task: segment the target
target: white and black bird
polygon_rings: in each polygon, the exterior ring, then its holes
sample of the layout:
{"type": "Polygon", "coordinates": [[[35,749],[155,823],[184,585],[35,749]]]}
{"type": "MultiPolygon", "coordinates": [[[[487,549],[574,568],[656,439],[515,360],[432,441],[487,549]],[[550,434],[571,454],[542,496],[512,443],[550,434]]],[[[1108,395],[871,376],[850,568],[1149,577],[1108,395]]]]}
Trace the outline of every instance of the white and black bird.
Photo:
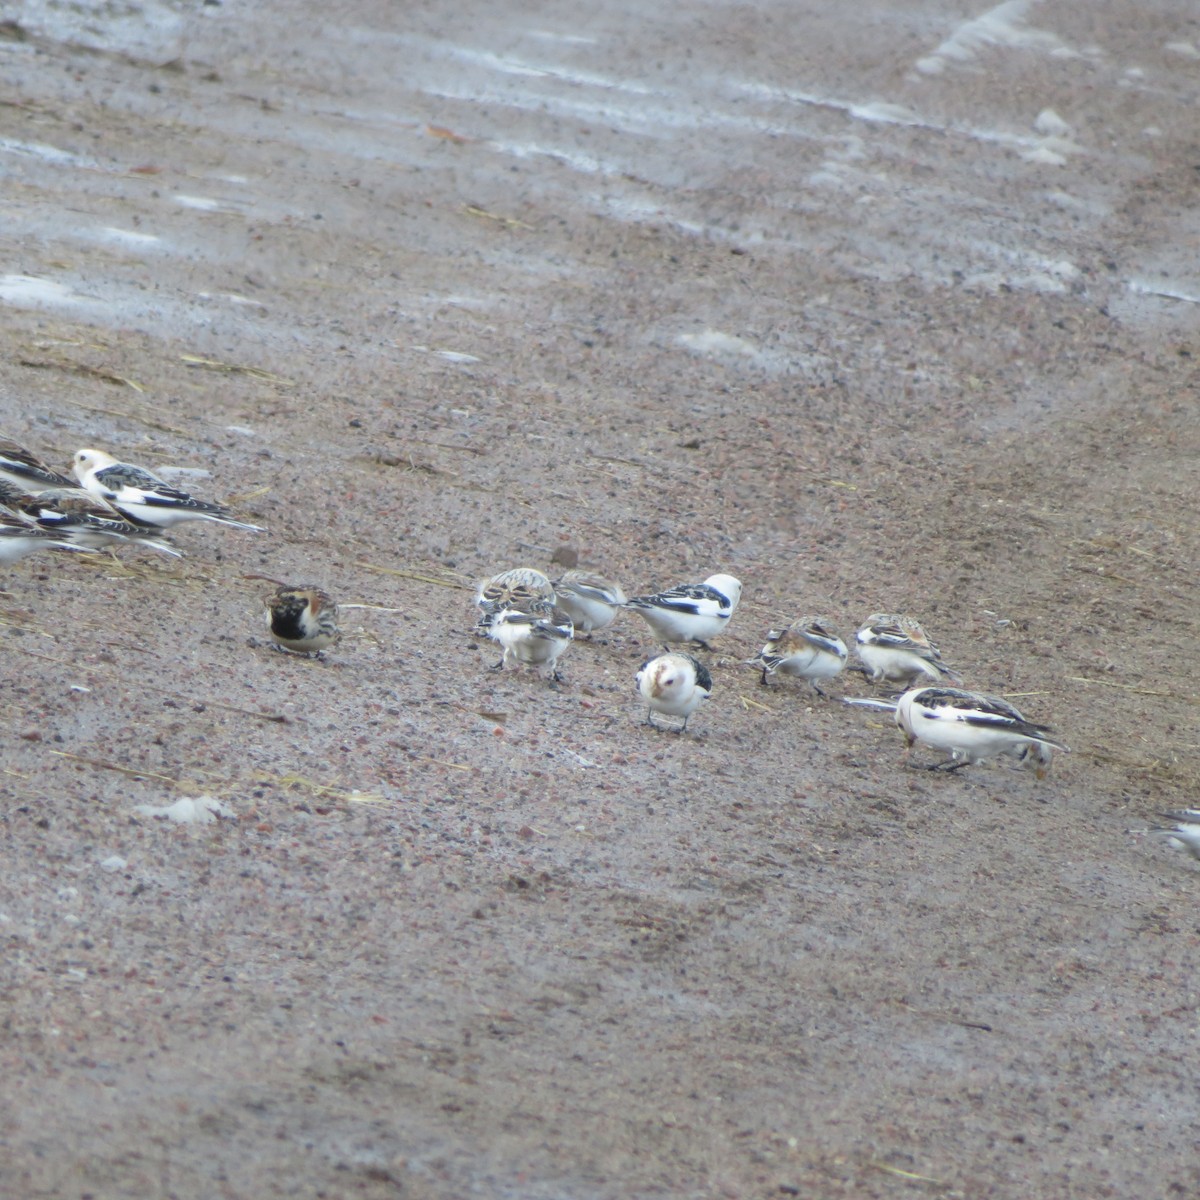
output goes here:
{"type": "Polygon", "coordinates": [[[31,452],[17,443],[8,439],[0,439],[0,477],[28,492],[34,492],[54,488],[71,488],[75,486],[74,481],[55,471],[31,452]]]}
{"type": "Polygon", "coordinates": [[[689,718],[712,695],[713,683],[709,670],[693,656],[681,653],[667,653],[648,660],[642,664],[636,675],[637,690],[648,705],[646,723],[654,727],[653,714],[657,712],[664,715],[684,718],[678,732],[682,733],[686,729],[689,718]]]}
{"type": "Polygon", "coordinates": [[[1200,809],[1185,809],[1161,814],[1167,820],[1171,822],[1170,827],[1153,827],[1149,832],[1168,841],[1172,846],[1184,850],[1196,859],[1200,860],[1200,809]]]}
{"type": "Polygon", "coordinates": [[[498,670],[511,666],[529,665],[540,668],[556,683],[563,680],[556,663],[574,637],[573,624],[569,615],[545,599],[534,599],[519,606],[511,605],[491,615],[488,635],[503,648],[503,658],[491,669],[498,670]]]}
{"type": "Polygon", "coordinates": [[[727,574],[715,574],[700,584],[682,584],[659,593],[634,597],[626,601],[624,607],[639,614],[663,643],[693,643],[705,649],[711,649],[707,641],[724,631],[741,598],[742,586],[739,580],[727,574]]]}
{"type": "Polygon", "coordinates": [[[86,548],[41,527],[23,515],[0,509],[0,565],[9,565],[39,551],[57,548],[78,551],[90,552],[86,548]]]}
{"type": "Polygon", "coordinates": [[[626,604],[627,598],[619,585],[604,576],[584,570],[570,569],[552,583],[558,606],[570,615],[577,632],[589,633],[608,627],[614,620],[619,609],[626,604]]]}
{"type": "Polygon", "coordinates": [[[825,696],[817,680],[833,678],[844,670],[847,659],[847,646],[831,629],[823,618],[807,616],[799,619],[783,630],[770,630],[766,643],[750,663],[762,667],[761,684],[766,687],[769,676],[776,674],[791,676],[807,680],[818,694],[825,696]]]}
{"type": "Polygon", "coordinates": [[[503,571],[481,582],[477,590],[475,603],[481,614],[476,627],[476,633],[489,633],[495,616],[506,608],[515,607],[519,608],[543,601],[552,608],[556,601],[555,589],[548,577],[536,568],[519,567],[503,571]]]}
{"type": "Polygon", "coordinates": [[[1011,704],[1001,698],[958,688],[927,686],[906,691],[896,702],[895,721],[904,734],[909,752],[916,741],[951,755],[950,759],[933,765],[933,769],[953,770],[1001,755],[1015,757],[1034,768],[1040,780],[1051,765],[1054,751],[1067,752],[1068,748],[1054,737],[1049,727],[1031,722],[1011,704]]]}
{"type": "Polygon", "coordinates": [[[267,612],[267,621],[272,638],[279,648],[298,653],[317,655],[337,642],[340,636],[338,605],[327,592],[318,587],[307,585],[282,585],[263,599],[267,612]]]}
{"type": "Polygon", "coordinates": [[[74,472],[80,483],[93,497],[110,505],[138,525],[166,528],[191,520],[204,520],[254,532],[266,532],[261,527],[234,519],[226,506],[216,502],[200,500],[166,482],[144,468],[119,461],[106,451],[82,448],[74,457],[74,472]]]}
{"type": "Polygon", "coordinates": [[[101,503],[80,487],[50,489],[12,502],[0,491],[0,500],[32,519],[38,526],[56,534],[77,546],[93,550],[112,549],[121,544],[144,546],[174,557],[181,557],[181,552],[164,539],[158,529],[133,523],[109,505],[101,503]]]}
{"type": "Polygon", "coordinates": [[[856,648],[863,672],[874,683],[889,682],[911,687],[920,680],[939,681],[946,679],[958,682],[959,676],[942,661],[939,649],[929,638],[918,621],[911,617],[895,614],[873,614],[856,634],[856,648]]]}

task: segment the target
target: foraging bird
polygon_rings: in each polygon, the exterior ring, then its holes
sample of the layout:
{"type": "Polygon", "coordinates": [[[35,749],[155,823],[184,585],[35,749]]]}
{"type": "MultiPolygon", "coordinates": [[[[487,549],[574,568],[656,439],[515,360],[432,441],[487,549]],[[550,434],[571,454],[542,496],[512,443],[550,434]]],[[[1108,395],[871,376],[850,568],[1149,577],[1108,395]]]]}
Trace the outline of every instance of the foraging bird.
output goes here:
{"type": "Polygon", "coordinates": [[[534,568],[520,567],[501,572],[484,581],[479,585],[475,602],[481,613],[476,629],[476,633],[489,633],[496,614],[509,607],[522,607],[534,602],[545,601],[552,607],[556,601],[556,593],[548,577],[534,568]]]}
{"type": "Polygon", "coordinates": [[[1046,726],[1031,722],[1013,706],[1001,698],[957,688],[925,686],[907,691],[896,702],[895,721],[904,733],[909,753],[916,740],[949,753],[952,759],[932,765],[931,769],[953,770],[1003,754],[1033,764],[1038,778],[1042,778],[1050,767],[1054,750],[1068,752],[1068,747],[1051,736],[1052,731],[1046,726]]]}
{"type": "Polygon", "coordinates": [[[75,487],[73,481],[55,471],[25,448],[8,439],[0,439],[0,476],[20,488],[33,492],[51,488],[75,487]]]}
{"type": "Polygon", "coordinates": [[[1200,859],[1200,811],[1194,808],[1160,814],[1173,823],[1169,828],[1153,827],[1148,832],[1163,838],[1176,848],[1183,849],[1196,859],[1200,859]]]}
{"type": "Polygon", "coordinates": [[[254,532],[266,532],[261,527],[233,519],[224,505],[194,498],[186,492],[170,485],[144,468],[119,461],[103,450],[82,449],[74,457],[74,472],[80,483],[93,497],[112,506],[135,524],[166,529],[188,520],[205,520],[254,532]]]}
{"type": "Polygon", "coordinates": [[[318,655],[340,639],[338,606],[326,591],[314,586],[291,586],[282,584],[263,600],[267,610],[267,620],[272,638],[279,648],[299,653],[318,655]]]}
{"type": "Polygon", "coordinates": [[[834,677],[844,669],[847,658],[847,649],[844,642],[830,630],[824,619],[815,617],[802,617],[782,631],[770,630],[766,643],[750,663],[762,666],[761,685],[767,686],[768,676],[778,673],[808,680],[818,695],[825,695],[817,681],[834,677]]]}
{"type": "Polygon", "coordinates": [[[133,523],[110,506],[99,502],[80,487],[50,489],[19,500],[14,504],[6,498],[0,488],[0,499],[34,521],[37,526],[55,533],[75,545],[88,549],[109,549],[121,543],[145,546],[171,556],[180,557],[182,553],[161,537],[159,529],[133,523]]]}
{"type": "Polygon", "coordinates": [[[586,633],[605,628],[613,622],[619,608],[625,605],[626,597],[620,586],[603,576],[583,570],[570,569],[552,584],[559,606],[572,618],[576,631],[586,633]]]}
{"type": "Polygon", "coordinates": [[[8,565],[38,551],[54,548],[90,552],[84,547],[63,538],[51,531],[40,527],[22,515],[0,510],[0,565],[8,565]]]}
{"type": "Polygon", "coordinates": [[[625,602],[624,607],[634,611],[643,618],[664,644],[683,642],[694,643],[705,649],[711,649],[707,641],[725,630],[741,596],[742,586],[739,580],[727,574],[715,574],[700,584],[682,584],[657,594],[634,597],[625,602]]]}
{"type": "Polygon", "coordinates": [[[691,655],[680,653],[668,653],[645,661],[636,674],[636,688],[648,705],[646,723],[656,728],[652,717],[655,712],[684,718],[678,733],[685,731],[690,717],[711,695],[713,684],[710,673],[704,665],[691,655]]]}
{"type": "Polygon", "coordinates": [[[940,652],[916,620],[907,616],[892,614],[873,614],[856,634],[857,652],[863,671],[874,684],[887,680],[909,688],[922,678],[937,682],[947,678],[957,681],[958,675],[942,661],[940,652]]]}
{"type": "Polygon", "coordinates": [[[491,669],[500,670],[508,666],[531,665],[548,670],[553,683],[563,679],[556,663],[575,635],[570,616],[545,599],[534,599],[521,606],[510,605],[492,615],[488,635],[503,647],[503,658],[491,669]]]}

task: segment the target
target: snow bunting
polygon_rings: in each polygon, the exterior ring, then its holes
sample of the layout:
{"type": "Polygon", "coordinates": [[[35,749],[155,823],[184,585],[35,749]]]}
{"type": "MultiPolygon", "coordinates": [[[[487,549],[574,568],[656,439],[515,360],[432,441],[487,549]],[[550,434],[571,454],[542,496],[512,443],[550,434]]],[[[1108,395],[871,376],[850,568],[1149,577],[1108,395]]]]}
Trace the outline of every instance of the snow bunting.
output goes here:
{"type": "Polygon", "coordinates": [[[892,614],[873,614],[857,633],[857,652],[863,671],[873,683],[894,682],[910,688],[922,677],[936,682],[946,678],[958,681],[958,675],[942,662],[938,648],[927,636],[919,623],[911,617],[892,614]]]}
{"type": "Polygon", "coordinates": [[[576,630],[586,633],[605,628],[613,622],[619,608],[625,604],[627,598],[619,585],[600,575],[583,570],[572,569],[565,572],[562,577],[552,583],[558,605],[572,618],[576,630]]]}
{"type": "Polygon", "coordinates": [[[83,546],[77,545],[33,523],[22,515],[6,511],[0,511],[0,564],[8,565],[40,550],[59,548],[71,550],[86,550],[83,546]]]}
{"type": "Polygon", "coordinates": [[[493,614],[488,635],[503,647],[503,658],[491,669],[498,670],[508,666],[530,665],[548,669],[553,682],[563,679],[557,667],[557,660],[575,636],[570,615],[540,597],[521,606],[509,606],[493,614]]]}
{"type": "Polygon", "coordinates": [[[28,496],[20,503],[19,510],[36,522],[37,526],[55,533],[76,545],[89,549],[109,549],[121,543],[145,546],[171,556],[180,557],[181,553],[160,535],[159,530],[133,523],[107,504],[103,504],[79,487],[44,490],[35,496],[28,496]]]}
{"type": "Polygon", "coordinates": [[[742,588],[740,581],[728,574],[715,574],[702,583],[679,585],[661,593],[636,597],[626,601],[623,606],[638,613],[664,643],[691,642],[710,650],[707,641],[725,629],[740,599],[742,588]]]}
{"type": "Polygon", "coordinates": [[[338,606],[326,592],[317,587],[280,585],[276,591],[265,597],[263,601],[267,610],[267,621],[271,635],[278,647],[299,653],[318,654],[339,640],[338,606]]]}
{"type": "Polygon", "coordinates": [[[233,519],[224,505],[200,500],[162,480],[143,468],[118,461],[104,450],[82,449],[75,454],[73,470],[80,483],[94,498],[110,504],[131,521],[139,525],[167,528],[188,520],[207,520],[232,527],[257,532],[267,532],[260,527],[233,519]]]}
{"type": "Polygon", "coordinates": [[[25,515],[25,506],[34,501],[34,496],[22,487],[17,485],[7,477],[0,474],[0,507],[16,515],[21,516],[25,515]]]}
{"type": "Polygon", "coordinates": [[[1200,810],[1188,809],[1161,814],[1174,824],[1167,828],[1157,827],[1147,831],[1165,839],[1172,845],[1189,853],[1192,857],[1200,859],[1200,810]]]}
{"type": "Polygon", "coordinates": [[[678,732],[682,733],[686,728],[689,717],[710,697],[713,685],[710,673],[704,665],[691,655],[680,653],[669,653],[647,660],[636,673],[636,687],[648,705],[646,723],[654,727],[653,713],[683,717],[683,722],[678,732]]]}
{"type": "Polygon", "coordinates": [[[814,617],[802,617],[782,631],[773,630],[768,633],[768,640],[751,663],[762,667],[761,684],[767,686],[768,676],[777,673],[807,679],[818,694],[825,696],[817,681],[836,676],[844,669],[847,658],[847,649],[844,642],[830,630],[825,619],[814,617]]]}
{"type": "Polygon", "coordinates": [[[482,582],[479,586],[475,603],[482,613],[475,632],[489,633],[495,615],[509,607],[522,607],[537,601],[546,601],[551,608],[556,600],[555,590],[549,579],[544,573],[532,568],[520,567],[501,572],[482,582]]]}
{"type": "Polygon", "coordinates": [[[0,476],[21,488],[34,492],[48,488],[75,487],[74,483],[68,478],[60,474],[19,444],[7,439],[0,439],[0,476]]]}
{"type": "Polygon", "coordinates": [[[895,720],[903,732],[909,749],[918,741],[951,754],[951,760],[936,764],[934,769],[954,770],[1002,754],[1034,764],[1038,779],[1042,778],[1050,766],[1054,749],[1065,753],[1069,748],[1052,737],[1048,727],[1030,722],[1012,705],[1000,698],[957,688],[927,686],[906,691],[896,703],[895,720]]]}

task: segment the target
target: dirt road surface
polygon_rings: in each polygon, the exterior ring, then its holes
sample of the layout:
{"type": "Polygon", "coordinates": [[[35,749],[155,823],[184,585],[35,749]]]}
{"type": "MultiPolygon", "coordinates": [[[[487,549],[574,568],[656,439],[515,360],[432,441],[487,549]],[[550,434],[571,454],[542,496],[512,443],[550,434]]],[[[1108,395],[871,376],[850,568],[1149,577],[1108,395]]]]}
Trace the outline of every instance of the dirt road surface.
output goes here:
{"type": "Polygon", "coordinates": [[[627,1200],[631,1197],[1192,1197],[1200,1191],[1196,1073],[1200,864],[1142,832],[1164,810],[1200,802],[1197,664],[1200,22],[1191,3],[837,5],[568,3],[40,3],[6,6],[0,95],[0,430],[64,469],[83,445],[160,468],[271,531],[262,536],[193,523],[175,533],[185,557],[40,555],[4,570],[0,880],[3,1009],[0,1194],[23,1198],[501,1197],[516,1200],[627,1200]],[[916,614],[970,686],[1008,696],[1072,747],[1043,782],[1010,762],[943,775],[915,769],[889,716],[837,702],[881,693],[849,674],[822,700],[791,680],[764,690],[746,661],[775,624],[822,612],[845,638],[878,610],[916,614]],[[727,570],[745,583],[744,602],[709,656],[715,695],[682,736],[645,728],[631,682],[654,642],[634,614],[567,651],[558,690],[528,672],[491,673],[497,651],[473,634],[472,588],[494,570],[577,561],[641,593],[727,570]],[[344,641],[322,663],[273,650],[252,573],[324,585],[346,604],[344,641]],[[211,825],[176,825],[135,811],[207,793],[234,815],[211,825]]]}

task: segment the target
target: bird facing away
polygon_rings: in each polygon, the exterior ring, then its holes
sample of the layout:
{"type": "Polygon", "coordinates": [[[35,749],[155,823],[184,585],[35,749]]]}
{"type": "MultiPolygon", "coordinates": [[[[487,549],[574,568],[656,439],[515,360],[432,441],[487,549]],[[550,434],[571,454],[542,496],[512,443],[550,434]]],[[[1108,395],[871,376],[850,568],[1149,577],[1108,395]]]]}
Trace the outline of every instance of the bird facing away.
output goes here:
{"type": "Polygon", "coordinates": [[[72,480],[55,471],[29,451],[17,443],[8,439],[0,439],[0,477],[31,493],[52,488],[70,488],[75,486],[72,480]]]}
{"type": "Polygon", "coordinates": [[[642,664],[636,675],[637,690],[648,705],[646,723],[656,728],[653,718],[654,712],[684,718],[678,732],[686,730],[688,719],[711,695],[713,684],[710,673],[704,665],[691,655],[680,653],[667,653],[648,660],[642,664]]]}
{"type": "Polygon", "coordinates": [[[223,504],[196,499],[186,492],[170,485],[144,468],[119,461],[103,450],[82,449],[74,457],[74,472],[80,483],[93,497],[111,505],[131,521],[144,526],[168,528],[185,521],[204,520],[256,532],[266,532],[261,527],[235,520],[223,504]]]}
{"type": "Polygon", "coordinates": [[[281,585],[264,599],[271,636],[278,647],[294,652],[318,655],[340,639],[338,606],[326,591],[314,586],[299,586],[281,585]]]}
{"type": "Polygon", "coordinates": [[[847,658],[847,649],[842,639],[833,633],[824,618],[802,617],[782,631],[769,631],[767,642],[751,662],[762,667],[761,684],[767,686],[768,677],[777,673],[807,680],[818,694],[825,696],[817,681],[834,677],[844,669],[847,658]]]}
{"type": "Polygon", "coordinates": [[[533,602],[544,601],[552,607],[556,602],[555,590],[548,577],[534,568],[520,567],[503,571],[480,583],[475,602],[481,613],[476,629],[476,633],[489,633],[495,616],[508,607],[526,607],[533,602]]]}
{"type": "Polygon", "coordinates": [[[938,648],[928,637],[918,621],[908,616],[893,614],[873,614],[856,634],[857,651],[864,672],[874,684],[886,681],[911,687],[919,680],[938,682],[946,678],[958,680],[956,673],[943,662],[938,648]]]}
{"type": "Polygon", "coordinates": [[[1044,777],[1051,764],[1054,750],[1066,752],[1069,748],[1053,737],[1048,727],[1031,722],[1013,706],[1001,698],[957,688],[927,686],[906,691],[896,703],[895,719],[905,736],[908,754],[916,740],[950,754],[950,759],[933,765],[932,769],[953,770],[1000,755],[1015,757],[1024,763],[1033,765],[1039,779],[1044,777]]]}
{"type": "Polygon", "coordinates": [[[741,597],[742,585],[736,578],[726,574],[715,574],[700,584],[682,584],[659,593],[631,598],[623,605],[640,615],[664,644],[690,642],[709,650],[708,640],[724,631],[741,597]]]}
{"type": "Polygon", "coordinates": [[[503,608],[492,616],[488,635],[503,647],[503,658],[491,669],[500,670],[509,666],[531,665],[546,671],[554,684],[563,680],[556,663],[573,638],[574,632],[572,620],[565,612],[544,599],[535,599],[523,605],[503,608]]]}
{"type": "Polygon", "coordinates": [[[570,569],[552,584],[559,606],[571,617],[577,632],[589,633],[608,627],[616,617],[618,609],[625,605],[627,598],[619,585],[603,576],[584,570],[570,569]]]}

